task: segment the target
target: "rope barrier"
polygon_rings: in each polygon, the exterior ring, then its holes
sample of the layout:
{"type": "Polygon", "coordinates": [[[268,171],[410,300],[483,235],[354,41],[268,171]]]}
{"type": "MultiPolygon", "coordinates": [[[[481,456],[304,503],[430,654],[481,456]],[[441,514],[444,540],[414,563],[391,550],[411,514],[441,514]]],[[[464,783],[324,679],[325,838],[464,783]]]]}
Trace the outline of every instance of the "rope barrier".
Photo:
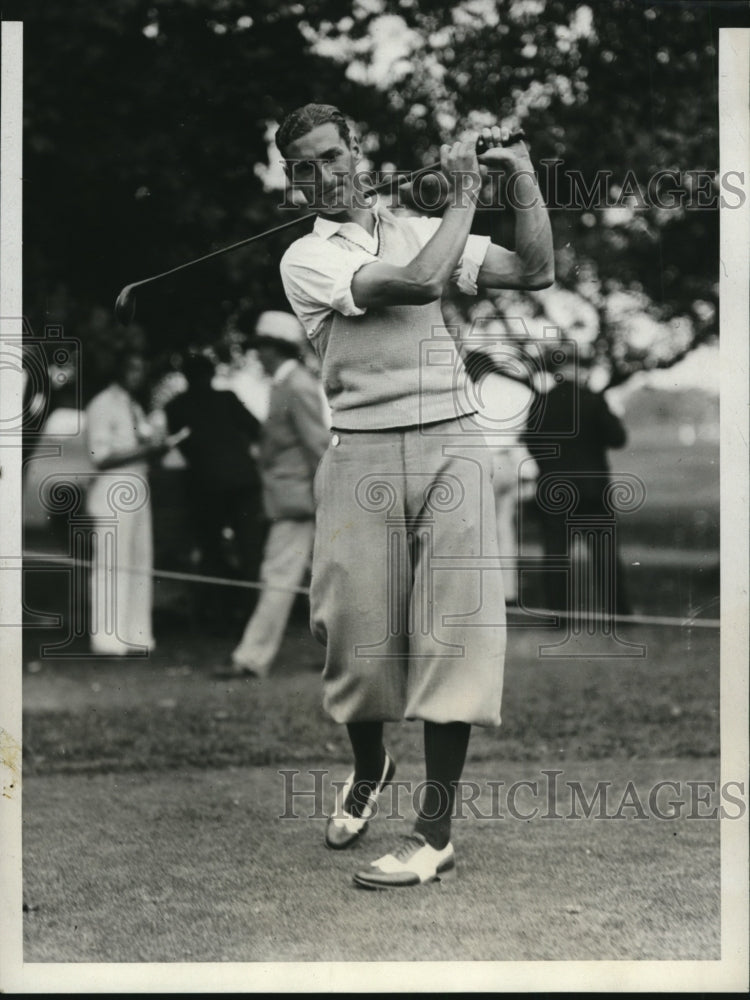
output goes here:
{"type": "Polygon", "coordinates": [[[578,611],[565,611],[535,608],[520,607],[516,609],[512,607],[508,609],[511,613],[515,610],[521,613],[537,616],[553,616],[563,618],[573,618],[583,621],[594,620],[598,617],[609,622],[616,622],[671,627],[720,629],[721,625],[720,619],[700,619],[693,617],[680,618],[665,616],[632,615],[614,614],[603,614],[586,617],[578,611]]]}
{"type": "MultiPolygon", "coordinates": [[[[701,619],[691,616],[682,618],[665,616],[607,614],[587,616],[578,611],[567,611],[530,607],[509,607],[507,612],[538,617],[544,616],[585,621],[600,619],[612,622],[649,625],[663,627],[720,629],[720,619],[701,619]]],[[[308,596],[311,589],[304,587],[290,587],[177,571],[156,569],[148,570],[139,567],[119,566],[118,570],[139,575],[149,575],[158,578],[194,583],[201,583],[255,590],[271,590],[308,596]]],[[[28,560],[41,563],[59,564],[92,567],[91,561],[78,560],[55,553],[24,553],[24,561],[28,560]]]]}
{"type": "MultiPolygon", "coordinates": [[[[228,586],[246,589],[261,590],[266,589],[309,596],[310,588],[280,586],[248,581],[177,571],[154,569],[148,571],[140,567],[118,566],[118,570],[137,575],[150,575],[154,577],[196,583],[207,583],[220,586],[228,586]]],[[[30,559],[34,561],[80,566],[91,568],[93,564],[90,560],[80,560],[52,553],[24,553],[24,560],[30,559]]]]}

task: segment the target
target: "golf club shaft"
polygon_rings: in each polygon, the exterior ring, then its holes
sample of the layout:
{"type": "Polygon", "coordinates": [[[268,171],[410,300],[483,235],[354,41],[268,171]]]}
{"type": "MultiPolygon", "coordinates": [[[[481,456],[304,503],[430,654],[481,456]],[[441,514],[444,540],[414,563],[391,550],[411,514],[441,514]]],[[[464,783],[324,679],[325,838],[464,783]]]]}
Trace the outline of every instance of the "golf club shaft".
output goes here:
{"type": "MultiPolygon", "coordinates": [[[[247,246],[259,240],[297,225],[317,214],[313,210],[300,215],[291,220],[225,247],[218,249],[196,259],[176,266],[158,274],[125,286],[118,297],[117,310],[119,305],[127,296],[131,296],[135,288],[160,280],[194,266],[208,261],[247,246]]],[[[440,168],[440,160],[408,174],[408,178],[412,179],[440,168]]],[[[502,144],[508,146],[525,138],[524,130],[516,130],[502,144]]],[[[397,175],[374,186],[371,191],[376,192],[393,185],[397,175]]],[[[477,151],[480,155],[489,148],[481,135],[477,140],[477,151]]]]}

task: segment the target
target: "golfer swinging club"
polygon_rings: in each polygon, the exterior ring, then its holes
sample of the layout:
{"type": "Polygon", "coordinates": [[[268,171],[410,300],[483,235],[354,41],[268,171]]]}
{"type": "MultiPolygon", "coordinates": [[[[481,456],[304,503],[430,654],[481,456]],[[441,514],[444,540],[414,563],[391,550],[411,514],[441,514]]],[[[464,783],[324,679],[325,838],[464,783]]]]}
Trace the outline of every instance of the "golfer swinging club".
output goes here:
{"type": "Polygon", "coordinates": [[[480,571],[470,560],[498,558],[490,456],[469,401],[456,392],[456,373],[462,366],[441,314],[440,298],[451,279],[467,295],[480,288],[542,289],[553,282],[553,250],[550,225],[523,141],[502,147],[509,133],[496,127],[482,131],[487,150],[477,158],[475,139],[441,147],[441,167],[450,191],[443,219],[394,216],[376,196],[366,196],[358,174],[362,148],[342,113],[334,106],[309,104],[287,115],[275,136],[291,183],[318,213],[312,232],[292,243],[279,265],[285,292],[321,361],[324,386],[332,414],[331,440],[316,473],[317,518],[311,589],[311,628],[327,651],[323,677],[325,709],[348,728],[355,768],[341,789],[326,829],[326,844],[344,850],[360,841],[384,787],[393,779],[396,765],[383,743],[383,723],[400,719],[423,720],[426,780],[412,835],[353,876],[359,886],[384,889],[424,884],[455,873],[450,817],[473,725],[499,726],[505,641],[504,604],[500,569],[480,571]],[[513,172],[517,203],[514,253],[470,232],[481,187],[489,171],[513,172]]]}

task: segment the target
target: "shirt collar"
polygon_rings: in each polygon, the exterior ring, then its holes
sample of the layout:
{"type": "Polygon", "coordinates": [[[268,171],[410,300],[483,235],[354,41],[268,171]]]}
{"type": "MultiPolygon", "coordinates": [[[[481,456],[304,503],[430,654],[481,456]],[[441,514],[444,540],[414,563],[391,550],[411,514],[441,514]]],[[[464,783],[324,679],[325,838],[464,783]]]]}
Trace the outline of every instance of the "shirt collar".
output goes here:
{"type": "Polygon", "coordinates": [[[272,376],[272,382],[275,386],[281,384],[288,376],[297,365],[299,363],[294,359],[287,359],[281,363],[272,376]]]}
{"type": "Polygon", "coordinates": [[[338,233],[344,237],[369,252],[377,254],[380,236],[380,219],[382,212],[382,207],[378,198],[374,197],[370,207],[375,217],[375,228],[372,236],[359,224],[351,221],[340,223],[332,219],[317,215],[313,231],[325,240],[338,233]]]}

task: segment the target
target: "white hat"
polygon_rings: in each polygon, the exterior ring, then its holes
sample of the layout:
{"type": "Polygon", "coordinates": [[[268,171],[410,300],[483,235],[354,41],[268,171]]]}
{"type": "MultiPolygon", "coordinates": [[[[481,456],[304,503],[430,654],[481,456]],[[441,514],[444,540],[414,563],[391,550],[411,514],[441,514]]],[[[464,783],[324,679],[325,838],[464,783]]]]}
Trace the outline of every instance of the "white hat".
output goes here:
{"type": "Polygon", "coordinates": [[[264,311],[258,318],[254,333],[255,338],[270,338],[301,346],[305,343],[305,334],[301,323],[293,314],[281,311],[264,311]]]}

